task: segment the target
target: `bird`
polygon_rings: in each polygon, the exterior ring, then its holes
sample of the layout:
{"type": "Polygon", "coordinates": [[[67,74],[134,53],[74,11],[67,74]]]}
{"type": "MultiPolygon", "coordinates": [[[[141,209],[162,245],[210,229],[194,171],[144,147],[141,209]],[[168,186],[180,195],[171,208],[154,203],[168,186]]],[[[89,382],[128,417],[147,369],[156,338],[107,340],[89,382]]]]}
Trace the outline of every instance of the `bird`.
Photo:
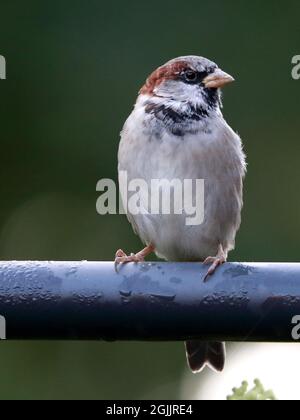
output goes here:
{"type": "MultiPolygon", "coordinates": [[[[241,138],[228,124],[223,115],[222,88],[236,80],[212,61],[200,56],[190,55],[176,58],[157,68],[147,79],[140,91],[133,110],[122,128],[118,154],[118,169],[120,186],[122,173],[127,173],[128,180],[143,179],[149,183],[153,179],[181,180],[190,179],[203,179],[205,187],[203,223],[195,226],[187,226],[185,214],[151,214],[146,207],[149,191],[140,191],[139,195],[141,208],[145,207],[145,211],[138,214],[128,211],[127,216],[135,232],[144,244],[144,248],[138,253],[127,254],[121,249],[116,252],[115,259],[116,266],[128,263],[142,263],[149,254],[154,253],[160,258],[172,262],[198,262],[209,266],[204,281],[208,281],[219,267],[227,261],[228,253],[234,249],[236,236],[241,224],[241,214],[243,206],[243,185],[246,172],[246,157],[241,138]]],[[[223,371],[225,364],[225,343],[214,342],[208,343],[194,340],[185,342],[188,364],[194,374],[200,372],[207,366],[216,371],[223,371]]],[[[123,202],[127,201],[127,193],[124,188],[120,191],[123,202]]]]}

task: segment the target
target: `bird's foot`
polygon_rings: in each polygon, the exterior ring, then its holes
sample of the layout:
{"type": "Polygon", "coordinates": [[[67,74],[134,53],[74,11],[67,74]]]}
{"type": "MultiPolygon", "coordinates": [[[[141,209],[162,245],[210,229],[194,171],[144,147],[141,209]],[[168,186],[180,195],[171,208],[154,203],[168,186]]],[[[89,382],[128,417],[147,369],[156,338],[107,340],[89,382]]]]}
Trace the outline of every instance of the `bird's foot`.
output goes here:
{"type": "Polygon", "coordinates": [[[215,272],[219,266],[223,265],[227,260],[227,255],[224,251],[222,246],[220,246],[219,249],[217,256],[213,257],[209,257],[205,260],[203,264],[206,265],[211,265],[207,272],[207,273],[204,278],[204,282],[207,282],[210,276],[212,276],[215,272]]]}
{"type": "Polygon", "coordinates": [[[136,262],[134,263],[143,262],[145,257],[143,255],[139,254],[135,254],[133,253],[128,256],[123,250],[118,250],[116,254],[115,262],[116,264],[125,263],[136,262]]]}
{"type": "Polygon", "coordinates": [[[116,252],[115,261],[115,268],[117,272],[119,264],[135,263],[144,262],[145,258],[151,253],[154,251],[154,247],[151,245],[136,254],[132,253],[131,255],[127,255],[123,250],[119,250],[116,252]]]}

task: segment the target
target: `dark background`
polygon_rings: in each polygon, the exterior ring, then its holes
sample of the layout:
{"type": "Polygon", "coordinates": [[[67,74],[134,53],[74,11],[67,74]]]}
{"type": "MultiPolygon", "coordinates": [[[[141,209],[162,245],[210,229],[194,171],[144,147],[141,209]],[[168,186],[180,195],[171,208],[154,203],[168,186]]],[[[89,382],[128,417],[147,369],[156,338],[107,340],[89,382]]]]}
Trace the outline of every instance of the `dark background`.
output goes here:
{"type": "MultiPolygon", "coordinates": [[[[242,228],[238,237],[236,251],[229,256],[231,260],[258,261],[299,261],[300,195],[299,141],[300,123],[299,115],[300,83],[291,79],[291,58],[300,52],[299,1],[177,1],[56,1],[2,1],[0,12],[0,53],[7,59],[7,81],[0,80],[1,138],[0,171],[0,259],[112,260],[116,249],[121,247],[128,251],[138,250],[140,246],[124,216],[98,216],[95,209],[97,181],[102,177],[116,179],[119,132],[147,75],[159,65],[176,56],[191,54],[207,56],[236,78],[237,82],[224,92],[225,118],[244,140],[249,163],[242,228]]],[[[0,343],[0,398],[135,398],[177,398],[180,394],[180,384],[185,365],[183,346],[179,344],[161,344],[47,343],[0,343]]]]}

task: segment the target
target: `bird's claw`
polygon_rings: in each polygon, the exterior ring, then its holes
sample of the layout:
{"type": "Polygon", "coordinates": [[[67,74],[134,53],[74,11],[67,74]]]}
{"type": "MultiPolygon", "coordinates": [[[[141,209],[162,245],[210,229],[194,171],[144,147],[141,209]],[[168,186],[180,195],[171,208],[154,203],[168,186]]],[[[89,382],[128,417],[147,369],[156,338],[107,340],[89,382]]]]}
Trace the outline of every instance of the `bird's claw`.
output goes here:
{"type": "Polygon", "coordinates": [[[129,257],[123,250],[118,250],[115,257],[115,268],[116,272],[118,272],[118,268],[120,264],[135,263],[144,262],[144,256],[140,254],[137,254],[131,253],[129,257]]]}
{"type": "Polygon", "coordinates": [[[211,264],[210,268],[208,269],[207,273],[204,278],[204,282],[207,282],[210,276],[212,276],[215,272],[219,266],[223,265],[226,261],[226,258],[222,256],[223,257],[219,257],[209,257],[205,260],[203,264],[206,265],[211,264]]]}

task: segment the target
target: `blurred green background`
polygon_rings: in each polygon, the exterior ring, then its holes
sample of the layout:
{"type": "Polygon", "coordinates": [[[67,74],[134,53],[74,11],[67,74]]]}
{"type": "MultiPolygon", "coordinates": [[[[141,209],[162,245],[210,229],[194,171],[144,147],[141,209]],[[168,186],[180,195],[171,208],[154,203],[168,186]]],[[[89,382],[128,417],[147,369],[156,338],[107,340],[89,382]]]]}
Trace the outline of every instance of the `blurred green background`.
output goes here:
{"type": "MultiPolygon", "coordinates": [[[[139,250],[140,244],[124,216],[98,216],[95,209],[97,181],[102,177],[116,179],[119,132],[147,75],[156,67],[173,57],[190,54],[203,55],[217,62],[222,68],[235,76],[237,83],[224,91],[225,118],[243,137],[248,158],[249,170],[245,188],[245,205],[242,228],[238,237],[236,251],[229,256],[231,260],[258,261],[299,261],[300,197],[299,189],[300,83],[291,79],[291,58],[300,52],[299,1],[197,1],[83,1],[6,1],[2,0],[0,16],[0,53],[7,59],[7,81],[0,81],[0,125],[1,129],[0,180],[0,259],[112,260],[116,249],[139,250]]],[[[186,370],[183,346],[179,344],[89,343],[0,343],[0,398],[136,399],[143,398],[179,398],[182,375],[186,370]]]]}

